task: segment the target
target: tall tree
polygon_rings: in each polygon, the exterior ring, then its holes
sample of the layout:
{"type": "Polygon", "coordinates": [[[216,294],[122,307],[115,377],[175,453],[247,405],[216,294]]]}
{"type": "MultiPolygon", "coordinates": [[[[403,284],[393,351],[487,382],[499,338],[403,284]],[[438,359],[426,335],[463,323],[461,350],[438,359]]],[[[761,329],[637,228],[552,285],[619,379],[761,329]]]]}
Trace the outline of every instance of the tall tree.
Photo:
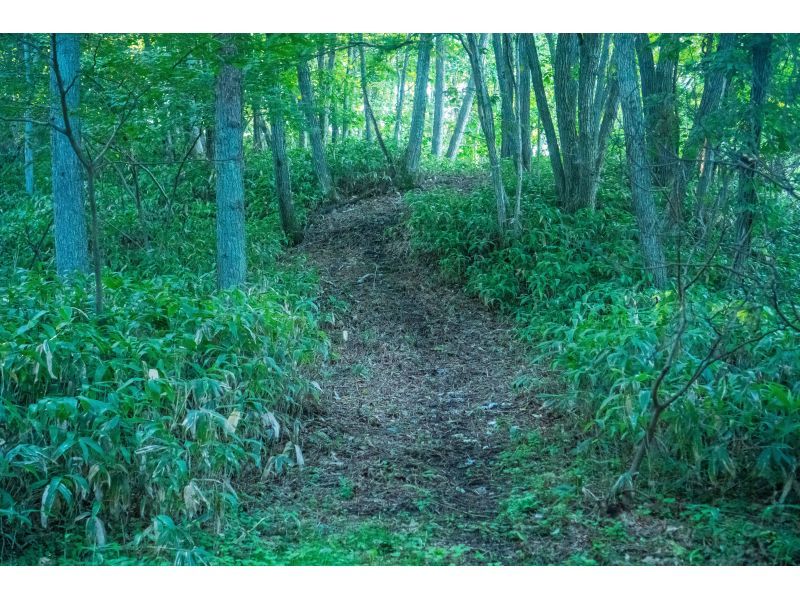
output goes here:
{"type": "Polygon", "coordinates": [[[618,89],[613,66],[615,61],[610,57],[610,34],[559,34],[554,46],[554,93],[558,130],[557,134],[549,108],[535,38],[530,34],[524,34],[526,53],[528,57],[538,112],[542,121],[555,180],[556,193],[565,209],[571,212],[584,207],[594,207],[608,137],[618,110],[618,89]]]}
{"type": "Polygon", "coordinates": [[[266,145],[270,145],[269,135],[269,131],[265,122],[262,110],[261,99],[256,93],[252,99],[253,125],[253,148],[257,151],[262,151],[266,145]]]}
{"type": "MultiPolygon", "coordinates": [[[[33,127],[33,123],[31,119],[31,111],[29,107],[25,112],[24,135],[24,171],[26,194],[33,195],[35,190],[34,175],[33,127]]],[[[25,72],[25,79],[29,92],[32,93],[34,88],[32,72],[33,64],[33,57],[30,50],[31,40],[29,35],[23,35],[22,42],[23,57],[25,72]]]]}
{"type": "Polygon", "coordinates": [[[531,89],[530,68],[524,53],[524,44],[520,36],[517,40],[517,77],[519,90],[517,103],[518,105],[518,115],[520,123],[521,150],[521,154],[520,158],[522,166],[525,170],[529,170],[531,163],[532,150],[531,129],[531,112],[530,101],[531,89]]]}
{"type": "Polygon", "coordinates": [[[657,44],[652,44],[647,33],[636,34],[636,49],[640,74],[646,127],[649,160],[652,166],[654,184],[661,188],[671,188],[678,164],[679,126],[677,109],[676,86],[680,40],[678,34],[661,34],[658,38],[657,44]],[[653,50],[654,45],[658,45],[659,53],[656,61],[653,50]]]}
{"type": "Polygon", "coordinates": [[[336,200],[336,191],[333,184],[325,152],[320,125],[317,119],[314,102],[314,97],[307,60],[301,59],[297,66],[298,82],[301,94],[301,106],[303,110],[312,152],[312,161],[323,196],[327,199],[336,200]]]}
{"type": "Polygon", "coordinates": [[[214,153],[214,161],[216,173],[216,201],[217,205],[216,224],[218,286],[223,289],[244,285],[246,275],[246,261],[243,164],[243,78],[241,69],[234,64],[238,54],[236,40],[232,35],[224,35],[221,41],[220,56],[222,64],[216,81],[214,153]]]}
{"type": "MultiPolygon", "coordinates": [[[[393,134],[394,141],[397,145],[400,140],[400,136],[404,101],[405,95],[406,75],[411,51],[411,44],[405,46],[403,56],[402,67],[398,69],[398,78],[395,113],[395,118],[393,134]]],[[[408,35],[406,40],[408,42],[408,35]]]]}
{"type": "Polygon", "coordinates": [[[659,221],[653,196],[651,171],[647,159],[644,116],[639,86],[636,74],[634,39],[633,34],[617,34],[615,44],[626,147],[626,153],[630,176],[632,200],[645,266],[656,287],[664,289],[667,285],[666,264],[659,234],[659,221]]]}
{"type": "Polygon", "coordinates": [[[401,173],[403,185],[412,185],[416,184],[421,154],[427,102],[427,92],[432,42],[432,34],[421,34],[419,44],[416,71],[414,101],[408,143],[404,157],[401,173]]]}
{"type": "Polygon", "coordinates": [[[503,183],[500,162],[496,145],[493,112],[485,81],[483,61],[478,39],[474,33],[467,33],[466,37],[465,48],[469,57],[478,103],[479,118],[484,135],[491,171],[491,175],[496,202],[498,228],[501,234],[505,233],[507,226],[507,207],[508,201],[503,183]]]}
{"type": "Polygon", "coordinates": [[[442,152],[444,101],[445,52],[445,35],[440,33],[436,34],[435,51],[436,55],[435,66],[434,103],[432,139],[432,154],[436,157],[441,157],[442,152]]]}
{"type": "Polygon", "coordinates": [[[360,71],[361,87],[363,91],[362,96],[363,111],[365,123],[364,138],[368,142],[372,140],[372,129],[367,107],[369,102],[366,92],[368,88],[368,81],[365,51],[363,41],[363,34],[359,34],[357,40],[359,42],[358,47],[360,71]]]}
{"type": "Polygon", "coordinates": [[[355,49],[352,45],[348,47],[346,66],[345,69],[345,76],[342,85],[342,106],[341,129],[341,135],[342,139],[347,139],[349,135],[349,131],[351,119],[350,95],[351,87],[351,77],[355,53],[355,49]]]}
{"type": "Polygon", "coordinates": [[[516,156],[519,151],[516,129],[516,116],[514,110],[514,71],[513,44],[511,34],[504,34],[494,33],[491,38],[495,57],[501,103],[501,146],[500,155],[504,158],[510,157],[516,161],[516,156]]]}
{"type": "MultiPolygon", "coordinates": [[[[703,89],[700,103],[694,114],[691,128],[681,148],[681,157],[673,179],[673,186],[669,198],[671,224],[680,224],[682,220],[682,208],[690,183],[701,173],[707,175],[698,181],[695,194],[696,212],[702,208],[705,192],[704,187],[710,179],[707,172],[713,169],[713,161],[711,157],[719,135],[709,123],[719,108],[727,83],[726,64],[730,62],[730,55],[735,45],[736,34],[720,34],[716,49],[712,52],[710,48],[703,61],[703,89]]],[[[713,41],[714,34],[709,34],[709,41],[713,41]]]]}
{"type": "Polygon", "coordinates": [[[739,160],[738,214],[736,224],[736,240],[733,269],[734,279],[739,280],[742,276],[751,250],[753,225],[757,207],[757,192],[755,182],[755,171],[760,159],[760,150],[765,108],[770,76],[770,56],[773,40],[773,34],[755,34],[749,38],[752,73],[747,129],[742,151],[739,160]]]}
{"type": "Polygon", "coordinates": [[[51,38],[51,64],[50,75],[51,107],[50,111],[52,158],[52,186],[54,217],[55,257],[57,273],[62,276],[75,272],[87,272],[89,268],[88,242],[83,193],[82,166],[79,156],[69,135],[73,135],[79,143],[81,126],[77,113],[80,101],[80,40],[78,34],[54,34],[51,38]]]}
{"type": "Polygon", "coordinates": [[[286,148],[284,101],[280,87],[274,86],[272,96],[272,104],[269,111],[271,134],[271,145],[274,168],[275,187],[278,204],[280,222],[283,230],[290,244],[295,245],[302,241],[303,235],[297,224],[291,190],[289,164],[286,148]]]}
{"type": "MultiPolygon", "coordinates": [[[[457,157],[471,113],[475,95],[475,86],[473,76],[470,69],[470,75],[467,87],[465,92],[446,154],[446,157],[453,160],[457,157]]],[[[478,49],[481,54],[481,59],[488,40],[488,34],[481,32],[478,43],[478,49]]]]}

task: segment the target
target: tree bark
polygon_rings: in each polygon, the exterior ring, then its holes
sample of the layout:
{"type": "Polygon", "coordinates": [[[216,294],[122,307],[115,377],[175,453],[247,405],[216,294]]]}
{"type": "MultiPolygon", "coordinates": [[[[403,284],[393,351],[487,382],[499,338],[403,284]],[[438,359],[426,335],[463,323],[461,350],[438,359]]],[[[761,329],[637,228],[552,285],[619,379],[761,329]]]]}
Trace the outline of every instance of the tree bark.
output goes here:
{"type": "Polygon", "coordinates": [[[495,33],[491,35],[496,64],[501,102],[501,145],[500,154],[502,158],[510,157],[516,161],[515,157],[519,149],[517,142],[516,125],[516,118],[514,110],[514,76],[513,55],[511,35],[495,33]]]}
{"type": "MultiPolygon", "coordinates": [[[[470,74],[469,80],[448,147],[446,157],[451,160],[455,160],[459,151],[470,116],[475,96],[475,86],[472,74],[470,74]]],[[[486,46],[488,39],[488,34],[481,32],[478,44],[479,52],[483,52],[486,46]]]]}
{"type": "Polygon", "coordinates": [[[351,116],[350,97],[352,68],[355,54],[354,47],[350,46],[348,49],[347,62],[343,84],[342,97],[341,133],[342,139],[347,139],[349,132],[351,116]]]}
{"type": "Polygon", "coordinates": [[[750,97],[748,130],[744,148],[739,161],[739,211],[736,224],[736,240],[733,270],[733,280],[738,283],[742,276],[751,251],[753,226],[757,205],[757,192],[755,184],[755,170],[760,158],[760,148],[768,86],[770,77],[770,56],[773,39],[772,34],[754,34],[751,43],[752,78],[750,97]]]}
{"type": "Polygon", "coordinates": [[[522,34],[526,53],[531,71],[531,78],[539,116],[545,135],[549,157],[554,177],[554,185],[559,202],[563,205],[566,192],[566,184],[559,142],[547,99],[542,71],[535,40],[533,34],[522,34]]]}
{"type": "Polygon", "coordinates": [[[524,45],[521,35],[517,40],[517,65],[519,93],[518,94],[519,117],[521,130],[521,162],[522,166],[525,170],[529,170],[531,165],[532,150],[531,111],[530,101],[531,91],[531,84],[530,69],[524,53],[524,45]]]}
{"type": "MultiPolygon", "coordinates": [[[[368,90],[368,84],[365,53],[363,44],[358,46],[360,65],[360,74],[362,90],[368,90]]],[[[369,143],[372,139],[372,133],[370,120],[367,106],[369,101],[365,91],[362,97],[364,120],[365,120],[364,139],[369,143]]],[[[359,33],[358,40],[363,43],[363,35],[359,33]]]]}
{"type": "Polygon", "coordinates": [[[246,261],[243,164],[243,79],[241,70],[233,64],[237,51],[233,36],[225,35],[220,53],[223,64],[216,81],[214,153],[216,176],[216,195],[217,211],[216,224],[218,288],[223,289],[244,285],[246,276],[246,261]]]}
{"type": "Polygon", "coordinates": [[[494,126],[494,118],[483,72],[483,66],[478,41],[475,34],[469,32],[466,36],[466,48],[469,58],[476,90],[479,117],[485,140],[490,164],[493,187],[496,200],[498,228],[501,236],[505,235],[507,227],[507,198],[503,184],[499,158],[496,146],[494,126]]]}
{"type": "Polygon", "coordinates": [[[302,98],[301,104],[304,114],[312,152],[313,163],[322,194],[328,200],[336,200],[336,191],[333,185],[329,167],[327,161],[325,150],[314,104],[314,96],[307,62],[302,60],[297,64],[298,82],[302,98]]]}
{"type": "Polygon", "coordinates": [[[705,58],[703,90],[699,106],[694,116],[692,127],[681,150],[681,160],[674,177],[670,201],[673,210],[681,210],[684,202],[689,184],[699,173],[700,177],[695,194],[695,213],[703,204],[708,182],[710,182],[710,172],[713,168],[713,147],[717,136],[708,126],[708,118],[719,109],[726,85],[726,62],[735,45],[736,34],[721,34],[715,52],[705,58]]]}
{"type": "Polygon", "coordinates": [[[660,188],[670,188],[674,178],[678,163],[679,128],[675,90],[677,71],[679,43],[678,35],[672,34],[663,34],[658,38],[659,52],[658,62],[654,60],[652,45],[647,34],[637,34],[636,39],[636,51],[639,61],[646,128],[647,132],[646,136],[649,160],[652,166],[654,184],[660,188]]]}
{"type": "Polygon", "coordinates": [[[637,82],[633,34],[616,34],[616,50],[617,68],[623,117],[627,159],[629,167],[633,208],[639,232],[639,239],[647,272],[651,275],[654,285],[662,290],[667,287],[667,279],[666,264],[660,239],[658,234],[659,224],[652,189],[652,176],[647,160],[644,117],[638,81],[637,82]]]}
{"type": "Polygon", "coordinates": [[[416,72],[414,100],[408,143],[403,161],[401,175],[403,187],[416,185],[421,155],[422,141],[423,137],[427,102],[427,91],[432,41],[432,34],[421,34],[419,45],[416,72]]]}
{"type": "Polygon", "coordinates": [[[548,104],[538,53],[533,36],[525,33],[524,40],[538,112],[544,129],[559,202],[568,211],[572,212],[581,208],[594,208],[606,144],[617,112],[618,95],[612,65],[609,34],[559,34],[556,42],[548,37],[554,56],[554,90],[558,129],[557,133],[548,104]]]}
{"type": "Polygon", "coordinates": [[[274,169],[275,187],[281,226],[290,245],[295,245],[301,243],[304,235],[297,225],[291,189],[289,163],[286,150],[285,121],[280,90],[276,88],[273,97],[274,104],[269,111],[271,130],[271,146],[273,158],[274,169]]]}
{"type": "MultiPolygon", "coordinates": [[[[324,106],[323,117],[323,142],[329,126],[331,131],[331,143],[335,143],[336,139],[334,132],[336,128],[335,120],[335,105],[332,95],[335,74],[336,54],[335,48],[331,48],[327,56],[326,73],[324,106]]],[[[333,44],[336,41],[334,36],[333,44]]]]}
{"type": "MultiPolygon", "coordinates": [[[[24,165],[25,187],[27,195],[33,195],[35,191],[34,170],[33,133],[33,125],[31,112],[30,108],[26,108],[25,114],[24,133],[24,165]]],[[[23,58],[25,69],[25,76],[28,92],[32,94],[34,91],[34,86],[32,74],[32,58],[30,50],[30,45],[31,41],[29,35],[24,35],[22,40],[23,58]]]]}
{"type": "MultiPolygon", "coordinates": [[[[59,276],[66,276],[73,272],[89,272],[88,241],[81,171],[81,162],[66,132],[61,93],[52,62],[50,80],[51,100],[50,119],[53,126],[51,130],[52,160],[52,182],[56,270],[59,276]]],[[[61,75],[67,110],[72,132],[78,142],[80,137],[80,122],[77,113],[80,101],[80,43],[78,34],[54,34],[54,52],[61,75]]]]}
{"type": "Polygon", "coordinates": [[[440,33],[436,35],[436,42],[435,46],[436,50],[434,95],[433,127],[432,132],[432,153],[436,158],[441,157],[442,153],[444,101],[445,49],[445,34],[440,33]]]}
{"type": "Polygon", "coordinates": [[[395,144],[399,144],[400,140],[400,135],[402,123],[402,117],[405,92],[406,76],[410,54],[411,46],[407,45],[404,52],[402,67],[398,73],[398,80],[393,137],[395,144]]]}

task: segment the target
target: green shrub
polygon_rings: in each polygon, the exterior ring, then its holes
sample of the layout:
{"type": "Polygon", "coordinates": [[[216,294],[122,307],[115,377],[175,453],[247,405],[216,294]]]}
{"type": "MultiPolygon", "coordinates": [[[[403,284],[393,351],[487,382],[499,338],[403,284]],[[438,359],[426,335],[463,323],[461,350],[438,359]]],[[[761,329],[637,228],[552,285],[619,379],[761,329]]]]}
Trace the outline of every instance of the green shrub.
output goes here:
{"type": "Polygon", "coordinates": [[[244,475],[262,475],[290,468],[299,454],[299,419],[306,404],[317,396],[318,386],[303,374],[303,367],[326,351],[326,342],[316,327],[317,311],[308,296],[314,281],[307,278],[294,283],[307,294],[297,295],[282,284],[265,283],[245,292],[208,293],[208,280],[184,275],[145,279],[117,274],[105,276],[108,308],[100,319],[87,314],[89,284],[61,282],[21,270],[0,289],[0,542],[12,550],[27,535],[42,534],[42,530],[84,528],[93,544],[102,545],[108,537],[120,538],[137,527],[137,520],[152,522],[142,537],[167,542],[159,532],[169,522],[176,524],[193,520],[218,527],[237,501],[236,480],[244,475]]]}
{"type": "MultiPolygon", "coordinates": [[[[577,414],[598,449],[611,450],[625,461],[641,438],[650,417],[650,387],[663,369],[681,308],[675,292],[656,292],[643,281],[635,224],[624,196],[614,197],[614,188],[601,191],[597,210],[565,214],[547,197],[549,181],[530,176],[525,178],[523,202],[524,228],[522,237],[501,242],[496,231],[493,194],[486,187],[467,193],[449,188],[409,194],[411,247],[435,259],[444,275],[463,280],[467,290],[516,319],[521,336],[530,343],[537,360],[546,360],[564,376],[569,387],[553,401],[569,412],[577,414]]],[[[761,494],[791,490],[800,456],[800,379],[797,368],[800,358],[796,333],[784,329],[752,343],[747,341],[780,326],[774,312],[757,301],[747,301],[724,287],[725,279],[714,268],[692,288],[686,302],[689,306],[688,324],[676,359],[661,388],[664,396],[681,388],[703,362],[720,328],[728,331],[721,351],[745,343],[739,350],[706,368],[684,397],[666,411],[650,465],[670,471],[670,477],[694,481],[700,489],[728,490],[735,486],[761,494]]],[[[785,266],[787,281],[796,278],[793,261],[785,256],[778,261],[785,266]]]]}

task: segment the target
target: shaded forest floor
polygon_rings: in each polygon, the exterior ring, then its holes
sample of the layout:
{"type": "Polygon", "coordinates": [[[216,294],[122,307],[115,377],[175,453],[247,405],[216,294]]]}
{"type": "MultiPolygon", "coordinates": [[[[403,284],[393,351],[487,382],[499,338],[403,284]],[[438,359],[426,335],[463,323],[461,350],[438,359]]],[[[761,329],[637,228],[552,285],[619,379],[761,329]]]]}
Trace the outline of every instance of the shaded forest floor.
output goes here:
{"type": "Polygon", "coordinates": [[[778,562],[794,558],[795,539],[776,536],[771,525],[761,526],[752,507],[743,504],[693,505],[658,496],[644,501],[634,511],[610,516],[600,498],[621,463],[599,461],[574,451],[581,438],[572,419],[544,409],[537,393],[557,392],[560,383],[548,370],[533,371],[524,346],[514,337],[513,325],[455,287],[439,280],[435,267],[410,254],[404,225],[404,200],[395,193],[325,208],[314,215],[304,241],[289,258],[303,258],[319,272],[324,302],[337,316],[329,328],[334,356],[321,372],[323,394],[315,411],[305,415],[304,469],[252,489],[239,522],[208,548],[218,564],[594,564],[665,564],[778,562]],[[537,379],[536,392],[515,388],[519,375],[537,379]]]}

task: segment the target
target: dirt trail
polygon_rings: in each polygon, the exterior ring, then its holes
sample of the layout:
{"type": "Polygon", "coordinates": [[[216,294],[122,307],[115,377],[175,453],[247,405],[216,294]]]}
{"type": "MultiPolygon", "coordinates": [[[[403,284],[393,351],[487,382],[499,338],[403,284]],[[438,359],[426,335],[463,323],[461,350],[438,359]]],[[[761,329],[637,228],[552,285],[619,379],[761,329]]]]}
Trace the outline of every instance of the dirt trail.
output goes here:
{"type": "Polygon", "coordinates": [[[339,501],[350,516],[361,517],[420,511],[420,501],[424,501],[426,512],[459,524],[444,541],[465,543],[503,561],[511,557],[512,546],[485,546],[489,540],[473,530],[496,517],[505,482],[493,476],[492,461],[509,441],[508,428],[498,423],[531,427],[537,416],[537,405],[512,391],[513,381],[528,365],[508,326],[460,289],[441,284],[432,265],[424,265],[410,255],[402,226],[404,207],[398,195],[377,197],[316,214],[301,246],[297,248],[320,273],[324,294],[348,305],[331,332],[337,358],[320,380],[324,393],[321,410],[313,415],[307,427],[307,462],[318,466],[315,484],[296,487],[298,494],[349,492],[342,480],[352,485],[351,500],[339,501]]]}

